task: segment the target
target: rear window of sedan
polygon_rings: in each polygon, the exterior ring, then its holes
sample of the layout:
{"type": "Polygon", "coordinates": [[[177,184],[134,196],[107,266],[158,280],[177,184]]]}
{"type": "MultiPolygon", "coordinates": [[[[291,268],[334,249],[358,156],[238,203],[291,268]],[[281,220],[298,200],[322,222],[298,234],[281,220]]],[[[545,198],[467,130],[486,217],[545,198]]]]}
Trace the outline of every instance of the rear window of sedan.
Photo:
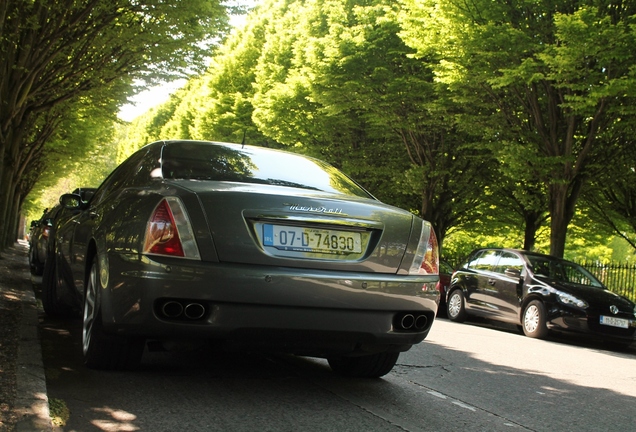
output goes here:
{"type": "Polygon", "coordinates": [[[200,142],[172,142],[165,145],[162,152],[162,175],[164,179],[210,181],[222,181],[276,185],[338,193],[369,198],[373,197],[348,177],[333,166],[319,160],[292,153],[251,146],[224,144],[212,144],[200,142]]]}

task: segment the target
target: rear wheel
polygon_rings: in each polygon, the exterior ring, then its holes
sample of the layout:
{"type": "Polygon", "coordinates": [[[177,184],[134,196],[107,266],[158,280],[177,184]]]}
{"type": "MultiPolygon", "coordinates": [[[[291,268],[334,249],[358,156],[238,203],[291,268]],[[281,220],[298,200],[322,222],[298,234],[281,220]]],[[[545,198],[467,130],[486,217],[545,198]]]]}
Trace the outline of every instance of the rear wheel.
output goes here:
{"type": "Polygon", "coordinates": [[[524,310],[522,321],[522,325],[524,333],[526,336],[534,338],[545,338],[548,334],[545,306],[540,300],[533,300],[528,304],[524,310]]]}
{"type": "Polygon", "coordinates": [[[377,378],[385,375],[390,372],[396,363],[399,356],[399,352],[385,352],[362,356],[350,357],[345,356],[329,358],[328,361],[330,366],[333,371],[341,375],[352,377],[373,378],[377,378]]]}
{"type": "Polygon", "coordinates": [[[133,369],[140,362],[144,348],[144,340],[140,338],[130,338],[117,335],[112,335],[104,332],[101,310],[101,296],[99,286],[99,270],[96,256],[92,264],[86,286],[84,300],[82,332],[82,344],[85,364],[88,368],[111,370],[133,369]]]}
{"type": "Polygon", "coordinates": [[[67,318],[73,316],[73,312],[70,306],[64,304],[60,301],[58,291],[60,288],[61,281],[59,280],[55,253],[54,250],[48,252],[44,267],[42,278],[42,303],[44,311],[48,316],[58,318],[67,318]]]}
{"type": "Polygon", "coordinates": [[[466,319],[466,313],[464,303],[464,297],[463,293],[461,289],[456,289],[452,291],[448,299],[447,306],[447,314],[449,319],[456,322],[464,322],[466,319]]]}

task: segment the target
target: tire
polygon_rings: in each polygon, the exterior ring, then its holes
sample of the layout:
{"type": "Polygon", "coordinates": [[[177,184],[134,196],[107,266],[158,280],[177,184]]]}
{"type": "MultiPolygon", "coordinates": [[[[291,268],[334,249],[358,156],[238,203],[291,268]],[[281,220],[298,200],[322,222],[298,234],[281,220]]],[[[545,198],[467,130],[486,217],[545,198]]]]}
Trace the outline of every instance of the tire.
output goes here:
{"type": "Polygon", "coordinates": [[[529,337],[542,339],[548,335],[547,321],[546,317],[547,317],[545,306],[540,300],[532,300],[525,308],[522,317],[522,326],[524,334],[529,337]]]}
{"type": "Polygon", "coordinates": [[[52,318],[69,318],[74,315],[71,307],[62,303],[59,299],[58,295],[58,291],[60,287],[60,283],[57,270],[55,252],[53,251],[47,251],[47,255],[42,276],[42,303],[45,313],[52,318]]]}
{"type": "Polygon", "coordinates": [[[464,297],[463,293],[461,289],[454,289],[448,298],[447,305],[447,315],[450,320],[456,322],[463,322],[466,320],[467,316],[465,308],[464,297]]]}
{"type": "Polygon", "coordinates": [[[114,370],[125,370],[135,368],[139,363],[143,354],[145,343],[144,339],[138,338],[131,338],[118,335],[114,335],[104,332],[101,309],[101,291],[98,286],[98,280],[99,270],[96,256],[93,261],[85,288],[82,329],[82,346],[85,365],[91,369],[114,370]]]}
{"type": "Polygon", "coordinates": [[[350,377],[371,378],[378,378],[385,375],[390,372],[396,363],[399,356],[399,352],[384,352],[369,355],[350,357],[345,356],[328,358],[328,362],[332,370],[337,374],[350,377]]]}
{"type": "Polygon", "coordinates": [[[29,262],[30,270],[31,274],[37,276],[42,276],[44,267],[37,257],[37,249],[31,246],[29,250],[29,262]]]}

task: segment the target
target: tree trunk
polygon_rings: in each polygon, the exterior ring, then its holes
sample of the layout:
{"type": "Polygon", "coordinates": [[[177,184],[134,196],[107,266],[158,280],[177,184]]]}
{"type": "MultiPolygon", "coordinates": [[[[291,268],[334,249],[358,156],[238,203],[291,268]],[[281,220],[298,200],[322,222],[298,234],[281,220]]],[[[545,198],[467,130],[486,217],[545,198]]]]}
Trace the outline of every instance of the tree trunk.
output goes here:
{"type": "Polygon", "coordinates": [[[15,244],[19,237],[20,227],[20,208],[21,198],[20,194],[17,190],[17,188],[14,188],[15,191],[10,212],[10,218],[11,223],[7,237],[6,247],[10,247],[15,244]]]}
{"type": "Polygon", "coordinates": [[[7,235],[11,227],[11,222],[10,215],[12,199],[13,195],[12,191],[14,186],[13,177],[13,168],[7,163],[8,161],[5,154],[2,176],[0,178],[0,252],[6,248],[7,239],[7,235]]]}
{"type": "Polygon", "coordinates": [[[565,248],[567,230],[573,211],[568,209],[568,184],[554,184],[549,186],[549,201],[551,222],[550,243],[550,254],[563,259],[565,248]]]}
{"type": "Polygon", "coordinates": [[[525,219],[524,236],[524,242],[523,249],[528,251],[532,251],[534,247],[536,238],[537,224],[536,219],[526,215],[525,219]]]}

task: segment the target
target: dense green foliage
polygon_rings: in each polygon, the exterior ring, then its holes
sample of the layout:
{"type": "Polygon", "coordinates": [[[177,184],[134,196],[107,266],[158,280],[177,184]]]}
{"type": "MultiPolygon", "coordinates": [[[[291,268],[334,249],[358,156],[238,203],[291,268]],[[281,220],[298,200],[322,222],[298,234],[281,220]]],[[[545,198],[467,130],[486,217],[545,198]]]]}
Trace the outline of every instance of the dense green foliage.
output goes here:
{"type": "Polygon", "coordinates": [[[117,161],[152,140],[176,138],[219,140],[285,148],[319,157],[344,170],[383,201],[411,210],[432,222],[446,254],[461,255],[478,246],[504,246],[532,249],[572,258],[623,259],[636,244],[636,218],[634,180],[636,157],[634,149],[636,76],[636,0],[617,2],[598,0],[562,1],[513,0],[509,2],[437,0],[264,0],[253,14],[216,51],[206,72],[192,79],[164,104],[139,117],[118,135],[117,161]]]}
{"type": "Polygon", "coordinates": [[[636,1],[546,1],[520,0],[505,2],[474,0],[468,8],[464,1],[405,0],[403,36],[423,59],[435,54],[438,61],[433,67],[437,78],[452,90],[455,102],[478,108],[466,113],[484,125],[485,135],[496,145],[498,159],[506,162],[502,166],[504,174],[519,181],[519,186],[545,195],[551,225],[550,250],[553,255],[563,256],[568,226],[575,214],[579,198],[591,179],[612,168],[607,149],[625,145],[621,138],[627,122],[632,124],[636,91],[636,31],[635,25],[636,1]]]}
{"type": "Polygon", "coordinates": [[[19,211],[26,196],[38,181],[49,182],[79,159],[88,156],[98,143],[110,140],[112,124],[118,107],[135,91],[134,82],[147,83],[184,76],[200,70],[218,38],[227,27],[227,10],[216,0],[3,0],[0,4],[0,249],[14,241],[19,211]]]}

